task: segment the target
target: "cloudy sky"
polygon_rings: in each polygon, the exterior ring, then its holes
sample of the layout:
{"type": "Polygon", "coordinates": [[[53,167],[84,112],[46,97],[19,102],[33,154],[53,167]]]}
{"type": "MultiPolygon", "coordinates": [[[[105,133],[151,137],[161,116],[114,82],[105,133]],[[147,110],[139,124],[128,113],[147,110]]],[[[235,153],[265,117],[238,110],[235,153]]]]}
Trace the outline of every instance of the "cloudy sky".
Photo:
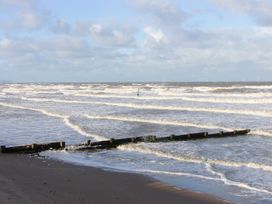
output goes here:
{"type": "Polygon", "coordinates": [[[0,80],[7,80],[15,82],[100,82],[113,81],[117,82],[126,81],[272,81],[272,0],[68,0],[0,0],[0,80]]]}

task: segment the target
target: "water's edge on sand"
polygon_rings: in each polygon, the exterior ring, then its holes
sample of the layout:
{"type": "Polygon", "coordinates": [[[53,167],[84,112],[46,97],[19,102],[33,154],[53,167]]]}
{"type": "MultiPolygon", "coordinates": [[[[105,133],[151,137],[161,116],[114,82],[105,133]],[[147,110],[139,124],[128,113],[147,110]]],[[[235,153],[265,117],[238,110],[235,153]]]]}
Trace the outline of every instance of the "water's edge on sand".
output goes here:
{"type": "Polygon", "coordinates": [[[173,204],[178,203],[195,204],[199,203],[206,204],[229,203],[213,196],[184,189],[179,189],[160,182],[150,177],[131,173],[115,172],[106,171],[102,169],[91,167],[81,166],[60,161],[44,158],[38,158],[33,156],[12,154],[13,155],[0,154],[0,203],[19,203],[23,204],[46,203],[110,203],[129,203],[134,204],[143,203],[169,203],[173,204]]]}

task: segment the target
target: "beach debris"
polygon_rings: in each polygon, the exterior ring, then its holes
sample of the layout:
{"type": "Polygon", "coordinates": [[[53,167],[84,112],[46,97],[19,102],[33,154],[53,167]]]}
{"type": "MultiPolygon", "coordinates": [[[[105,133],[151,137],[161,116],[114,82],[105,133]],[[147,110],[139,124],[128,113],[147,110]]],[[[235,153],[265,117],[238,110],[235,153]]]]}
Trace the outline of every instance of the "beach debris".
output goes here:
{"type": "Polygon", "coordinates": [[[43,144],[36,144],[20,146],[12,147],[1,146],[1,153],[34,153],[49,150],[61,150],[65,149],[68,151],[92,151],[106,149],[110,149],[118,147],[118,146],[132,143],[147,142],[164,142],[181,141],[196,140],[212,138],[237,137],[238,136],[245,135],[251,131],[248,128],[243,130],[237,130],[225,132],[221,131],[217,133],[212,133],[204,132],[194,133],[179,135],[172,135],[164,137],[158,137],[153,135],[134,137],[125,138],[117,139],[112,138],[112,139],[102,141],[92,142],[89,139],[86,143],[73,145],[69,149],[69,147],[65,148],[65,142],[59,142],[43,144]]]}

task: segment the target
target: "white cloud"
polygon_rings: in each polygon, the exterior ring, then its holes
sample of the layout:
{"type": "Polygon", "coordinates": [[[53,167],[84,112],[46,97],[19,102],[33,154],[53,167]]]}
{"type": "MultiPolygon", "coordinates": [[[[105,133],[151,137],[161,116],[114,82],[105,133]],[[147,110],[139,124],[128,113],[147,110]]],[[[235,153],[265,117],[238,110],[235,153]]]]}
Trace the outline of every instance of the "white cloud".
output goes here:
{"type": "Polygon", "coordinates": [[[71,31],[71,27],[69,23],[62,19],[57,19],[53,25],[52,26],[52,30],[53,32],[62,33],[67,33],[67,34],[71,31]]]}
{"type": "MultiPolygon", "coordinates": [[[[95,46],[89,41],[80,37],[64,35],[53,36],[49,38],[32,39],[28,38],[21,39],[15,38],[4,38],[0,40],[0,58],[6,61],[8,66],[12,69],[26,70],[34,69],[38,72],[42,70],[55,70],[61,72],[81,70],[83,72],[91,72],[100,73],[102,78],[102,72],[120,74],[123,72],[128,74],[128,70],[139,70],[139,77],[141,72],[154,76],[155,72],[163,74],[170,72],[175,73],[195,73],[197,77],[203,74],[212,76],[221,72],[234,74],[240,70],[242,65],[251,65],[252,80],[255,76],[254,71],[258,72],[258,69],[267,70],[271,70],[272,40],[266,40],[272,36],[271,28],[264,27],[256,27],[248,29],[205,29],[189,30],[187,36],[194,36],[184,38],[182,43],[174,43],[170,44],[166,43],[156,46],[140,47],[136,48],[131,52],[119,53],[120,46],[109,46],[101,43],[95,46]]],[[[155,44],[161,44],[165,36],[160,30],[149,26],[144,29],[149,33],[155,44]]],[[[124,39],[123,34],[112,30],[108,30],[112,38],[108,39],[108,36],[103,33],[104,27],[98,37],[102,40],[124,39]]]]}
{"type": "Polygon", "coordinates": [[[0,7],[4,9],[11,7],[16,7],[21,9],[28,10],[33,9],[33,8],[35,4],[34,0],[1,0],[0,3],[0,7]]]}
{"type": "Polygon", "coordinates": [[[163,39],[164,37],[165,39],[164,33],[159,29],[157,30],[150,26],[146,26],[144,29],[144,32],[148,34],[150,36],[158,43],[160,43],[163,39]]]}
{"type": "Polygon", "coordinates": [[[90,27],[90,31],[92,35],[99,35],[100,34],[102,30],[102,26],[99,24],[94,24],[90,27]]]}
{"type": "Polygon", "coordinates": [[[185,12],[181,10],[176,6],[175,1],[163,0],[135,0],[137,1],[133,1],[134,5],[142,11],[151,13],[155,16],[156,16],[158,20],[162,22],[175,23],[185,20],[186,16],[185,12]]]}
{"type": "Polygon", "coordinates": [[[132,45],[134,41],[134,36],[133,38],[134,32],[135,31],[127,28],[121,28],[117,26],[110,26],[106,27],[99,24],[94,24],[89,28],[91,36],[97,41],[97,42],[106,46],[118,46],[116,47],[123,46],[130,46],[132,45]]]}
{"type": "MultiPolygon", "coordinates": [[[[0,34],[0,70],[7,69],[14,70],[22,73],[29,70],[39,73],[44,70],[48,70],[64,73],[70,72],[74,74],[82,72],[84,77],[93,74],[103,80],[104,75],[119,77],[124,76],[131,80],[135,75],[142,78],[133,79],[138,80],[147,79],[151,80],[166,75],[168,80],[175,79],[197,79],[192,77],[212,75],[217,75],[221,73],[238,73],[241,67],[246,71],[250,66],[252,80],[259,69],[265,70],[270,73],[272,61],[272,27],[263,26],[236,28],[226,28],[222,25],[212,28],[199,28],[187,26],[182,27],[188,17],[183,10],[176,5],[178,1],[158,0],[133,0],[139,12],[135,15],[133,20],[110,22],[104,20],[87,18],[70,21],[61,16],[47,17],[45,12],[38,7],[34,1],[20,0],[0,0],[0,7],[4,5],[7,9],[0,8],[1,12],[4,10],[6,16],[10,17],[5,25],[10,25],[1,28],[5,31],[0,34]],[[32,32],[40,28],[37,32],[32,32]],[[9,15],[8,11],[12,11],[9,15]]],[[[227,8],[226,12],[236,12],[243,15],[248,15],[256,20],[261,25],[268,25],[270,17],[271,4],[264,0],[255,1],[213,0],[208,0],[213,2],[216,8],[227,8]]]]}
{"type": "Polygon", "coordinates": [[[9,39],[5,38],[3,39],[1,39],[0,42],[0,48],[6,50],[4,49],[8,49],[11,45],[11,41],[9,39]]]}
{"type": "Polygon", "coordinates": [[[209,1],[215,5],[221,7],[221,8],[231,10],[229,11],[237,12],[241,14],[246,15],[251,18],[255,20],[258,24],[268,26],[272,26],[272,2],[268,0],[239,0],[219,0],[221,1],[215,0],[207,0],[209,1]]]}
{"type": "Polygon", "coordinates": [[[2,20],[0,16],[0,26],[6,30],[11,32],[19,30],[24,30],[28,31],[29,30],[33,30],[41,28],[43,24],[50,19],[50,13],[42,9],[38,6],[36,1],[30,0],[1,0],[0,3],[0,11],[3,15],[4,16],[9,16],[9,18],[2,18],[2,20]]]}
{"type": "Polygon", "coordinates": [[[26,28],[32,29],[37,28],[41,25],[41,20],[36,14],[32,13],[23,13],[22,16],[22,21],[21,25],[26,28]]]}

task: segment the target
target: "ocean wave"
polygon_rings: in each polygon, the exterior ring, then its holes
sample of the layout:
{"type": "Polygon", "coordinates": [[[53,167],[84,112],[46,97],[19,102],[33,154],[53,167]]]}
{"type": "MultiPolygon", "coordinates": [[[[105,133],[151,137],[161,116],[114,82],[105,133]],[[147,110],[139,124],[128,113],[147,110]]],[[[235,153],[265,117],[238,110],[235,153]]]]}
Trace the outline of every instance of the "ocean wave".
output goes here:
{"type": "Polygon", "coordinates": [[[198,112],[202,112],[230,114],[234,114],[247,115],[265,117],[272,117],[272,112],[270,111],[266,111],[239,109],[230,109],[208,108],[187,107],[177,106],[172,106],[150,105],[146,105],[131,103],[120,103],[108,102],[86,101],[69,100],[55,99],[51,99],[31,98],[21,97],[22,100],[25,100],[37,102],[49,102],[64,103],[73,104],[71,103],[82,104],[89,104],[104,105],[109,106],[124,107],[136,109],[140,109],[159,110],[170,110],[181,111],[198,112]]]}
{"type": "Polygon", "coordinates": [[[207,86],[194,87],[194,89],[203,92],[241,92],[241,93],[249,91],[269,90],[272,90],[272,85],[234,85],[232,86],[217,86],[213,87],[207,86]]]}
{"type": "Polygon", "coordinates": [[[25,85],[19,84],[12,84],[2,90],[2,91],[11,94],[17,94],[46,93],[51,94],[58,93],[62,93],[69,95],[78,95],[82,94],[82,96],[97,97],[101,96],[108,97],[133,98],[141,100],[141,99],[166,100],[179,99],[184,96],[201,96],[226,97],[224,96],[233,97],[254,97],[259,98],[272,96],[270,89],[272,90],[272,85],[258,86],[235,86],[227,87],[221,86],[216,87],[202,86],[197,87],[193,86],[170,86],[168,87],[155,84],[151,86],[131,86],[127,85],[123,86],[117,86],[119,85],[111,86],[108,84],[97,84],[99,85],[90,84],[86,86],[82,84],[83,85],[75,85],[53,84],[44,85],[30,84],[25,85]],[[137,92],[139,87],[140,91],[140,97],[136,97],[137,92]],[[255,92],[249,91],[245,91],[242,89],[251,90],[258,90],[255,92]],[[261,93],[260,90],[265,90],[261,93]]]}
{"type": "MultiPolygon", "coordinates": [[[[233,181],[229,179],[227,179],[225,175],[219,172],[217,172],[211,168],[211,165],[218,165],[227,167],[231,167],[238,168],[245,167],[253,169],[261,170],[269,172],[272,172],[272,166],[265,165],[251,162],[247,163],[243,162],[225,161],[221,160],[216,160],[200,158],[195,158],[178,155],[174,155],[170,153],[161,151],[154,149],[133,144],[129,144],[127,145],[123,145],[118,147],[118,149],[125,151],[134,151],[146,154],[149,154],[164,158],[171,159],[183,162],[202,164],[204,164],[208,167],[207,170],[218,177],[218,178],[207,177],[205,176],[192,174],[182,173],[173,173],[169,172],[157,171],[157,173],[172,175],[188,176],[193,177],[212,180],[217,180],[222,182],[226,185],[234,186],[245,189],[253,191],[265,193],[270,194],[272,194],[272,192],[264,189],[257,188],[241,182],[233,181]]],[[[153,170],[148,170],[147,170],[147,172],[150,171],[151,174],[153,170]]]]}
{"type": "Polygon", "coordinates": [[[180,100],[189,101],[204,102],[227,103],[242,103],[251,104],[268,103],[272,103],[272,94],[260,94],[262,93],[254,94],[208,94],[196,93],[192,93],[172,94],[172,95],[168,92],[167,94],[153,95],[142,95],[138,96],[134,95],[122,95],[106,94],[100,95],[102,94],[84,93],[78,93],[78,90],[75,94],[73,90],[73,92],[63,92],[62,91],[63,95],[70,96],[88,97],[97,98],[114,98],[144,100],[180,100]],[[198,98],[200,97],[205,97],[203,98],[198,98]],[[235,97],[235,99],[232,98],[235,97]]]}
{"type": "Polygon", "coordinates": [[[270,98],[272,97],[272,93],[261,93],[263,92],[255,93],[179,93],[172,93],[168,91],[166,92],[162,92],[158,93],[158,96],[175,97],[182,97],[186,96],[193,97],[204,97],[211,98],[209,97],[218,98],[223,98],[227,97],[230,98],[234,97],[241,98],[270,98]]]}
{"type": "Polygon", "coordinates": [[[249,134],[251,135],[264,136],[268,137],[272,137],[272,132],[265,131],[256,129],[252,131],[251,130],[249,134]]]}
{"type": "Polygon", "coordinates": [[[91,134],[83,130],[79,125],[75,124],[71,121],[70,116],[57,113],[53,113],[48,111],[44,109],[39,109],[27,107],[17,105],[2,103],[0,103],[0,107],[1,106],[18,109],[27,110],[38,112],[39,112],[43,114],[51,117],[58,118],[62,119],[67,126],[73,130],[81,135],[88,137],[90,137],[94,138],[94,139],[99,141],[100,140],[104,140],[108,138],[94,134],[91,134]]]}
{"type": "Polygon", "coordinates": [[[245,167],[253,169],[257,169],[269,172],[272,172],[272,166],[266,165],[251,162],[245,163],[247,162],[238,162],[232,161],[216,160],[212,159],[198,158],[188,157],[180,155],[176,155],[166,152],[162,151],[152,148],[146,147],[140,144],[126,144],[128,145],[123,145],[118,147],[118,149],[128,151],[134,151],[146,154],[149,154],[164,158],[171,159],[183,162],[191,163],[206,164],[215,165],[219,165],[227,167],[237,167],[242,168],[240,167],[245,167]]]}
{"type": "Polygon", "coordinates": [[[82,127],[72,122],[69,117],[67,118],[65,118],[63,119],[65,124],[75,131],[82,135],[87,137],[91,137],[98,141],[105,140],[109,139],[107,138],[106,137],[91,133],[86,132],[82,127]]]}
{"type": "Polygon", "coordinates": [[[222,173],[214,170],[210,164],[206,164],[207,170],[209,171],[220,178],[221,182],[222,180],[224,184],[232,186],[236,186],[240,188],[247,189],[252,191],[259,192],[263,193],[272,194],[272,192],[264,189],[257,188],[241,182],[236,181],[232,181],[232,180],[226,178],[226,176],[222,173]]]}
{"type": "Polygon", "coordinates": [[[109,120],[113,120],[129,122],[130,122],[149,123],[163,125],[184,126],[182,127],[193,127],[207,129],[219,129],[229,131],[234,129],[212,125],[207,125],[191,123],[187,122],[175,121],[162,120],[154,119],[150,119],[132,118],[127,117],[105,116],[93,116],[86,114],[84,116],[90,119],[109,120]]]}
{"type": "MultiPolygon", "coordinates": [[[[158,119],[146,119],[129,117],[111,116],[96,116],[85,114],[84,115],[84,116],[90,119],[103,120],[112,120],[130,122],[149,123],[153,124],[164,125],[171,125],[176,126],[191,127],[207,129],[218,129],[226,131],[231,131],[235,129],[242,129],[240,128],[231,128],[220,126],[209,124],[211,125],[199,124],[187,122],[177,121],[173,121],[158,119]]],[[[253,135],[262,136],[272,137],[272,132],[265,131],[256,129],[252,131],[250,131],[249,135],[253,135]]]]}
{"type": "Polygon", "coordinates": [[[165,171],[159,170],[143,169],[137,169],[133,170],[133,172],[140,173],[144,173],[159,174],[166,175],[183,176],[195,178],[209,180],[218,181],[222,181],[218,178],[210,177],[197,174],[193,174],[185,172],[181,172],[165,171]]]}
{"type": "Polygon", "coordinates": [[[197,174],[193,174],[184,172],[163,171],[159,170],[143,169],[135,170],[136,172],[143,173],[160,174],[165,175],[184,176],[188,177],[201,179],[210,180],[221,182],[223,182],[225,185],[238,187],[239,188],[246,189],[251,191],[264,193],[268,194],[272,194],[272,192],[264,189],[257,188],[241,182],[233,181],[229,179],[226,178],[224,174],[215,171],[210,168],[207,168],[207,170],[213,173],[213,174],[218,177],[210,177],[197,174]]]}
{"type": "Polygon", "coordinates": [[[272,98],[268,99],[260,98],[262,99],[247,99],[229,98],[196,98],[182,97],[182,100],[187,101],[199,102],[214,103],[220,103],[241,104],[271,104],[272,102],[272,98]]]}
{"type": "Polygon", "coordinates": [[[87,93],[83,94],[77,93],[69,93],[65,92],[62,94],[69,96],[77,96],[84,97],[101,98],[121,98],[128,99],[145,100],[175,100],[182,99],[182,97],[178,97],[156,96],[140,96],[122,95],[115,95],[111,94],[107,95],[102,95],[87,93]]]}

